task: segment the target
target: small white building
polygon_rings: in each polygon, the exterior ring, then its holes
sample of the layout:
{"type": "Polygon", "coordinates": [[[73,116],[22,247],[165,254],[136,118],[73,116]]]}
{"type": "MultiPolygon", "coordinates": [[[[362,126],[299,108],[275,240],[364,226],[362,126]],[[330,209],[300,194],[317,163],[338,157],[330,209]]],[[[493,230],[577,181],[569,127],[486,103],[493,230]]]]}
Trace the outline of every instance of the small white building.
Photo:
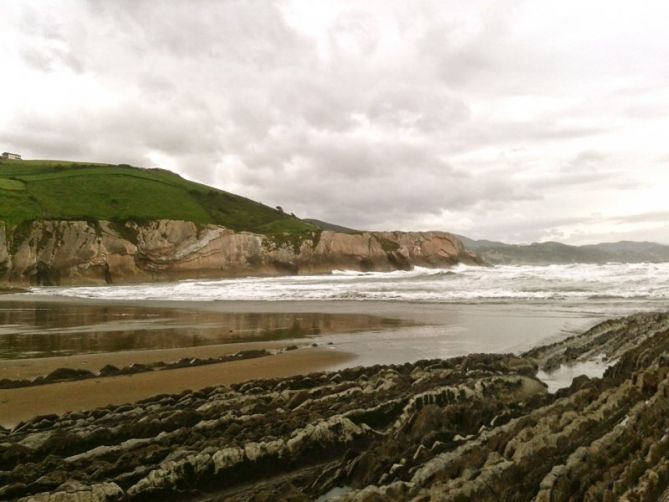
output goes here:
{"type": "Polygon", "coordinates": [[[21,156],[22,155],[13,153],[7,152],[3,152],[0,157],[4,160],[21,160],[21,156]]]}

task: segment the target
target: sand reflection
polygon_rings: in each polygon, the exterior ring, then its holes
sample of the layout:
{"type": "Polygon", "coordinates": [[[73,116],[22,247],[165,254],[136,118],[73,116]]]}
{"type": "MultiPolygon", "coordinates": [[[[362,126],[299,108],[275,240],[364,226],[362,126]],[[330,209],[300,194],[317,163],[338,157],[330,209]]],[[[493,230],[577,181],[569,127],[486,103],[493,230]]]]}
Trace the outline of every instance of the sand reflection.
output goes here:
{"type": "Polygon", "coordinates": [[[399,326],[401,321],[362,314],[320,313],[225,313],[137,306],[27,302],[16,303],[0,302],[0,359],[45,357],[102,352],[190,347],[214,344],[289,339],[329,333],[357,332],[399,326]]]}

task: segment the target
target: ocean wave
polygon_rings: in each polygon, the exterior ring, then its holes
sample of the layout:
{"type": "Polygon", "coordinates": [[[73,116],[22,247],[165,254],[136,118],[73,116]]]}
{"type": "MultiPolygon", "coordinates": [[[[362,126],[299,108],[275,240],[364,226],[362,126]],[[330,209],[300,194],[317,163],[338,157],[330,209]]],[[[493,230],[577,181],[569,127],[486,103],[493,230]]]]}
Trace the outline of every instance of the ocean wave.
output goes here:
{"type": "Polygon", "coordinates": [[[669,300],[669,264],[610,264],[598,265],[576,264],[540,266],[512,266],[480,267],[461,265],[448,269],[435,269],[416,267],[410,271],[366,272],[339,270],[327,275],[209,280],[190,280],[173,283],[157,283],[121,286],[77,287],[47,287],[33,288],[32,293],[84,298],[195,301],[282,301],[318,300],[351,301],[464,302],[605,300],[609,299],[656,300],[669,300]]]}

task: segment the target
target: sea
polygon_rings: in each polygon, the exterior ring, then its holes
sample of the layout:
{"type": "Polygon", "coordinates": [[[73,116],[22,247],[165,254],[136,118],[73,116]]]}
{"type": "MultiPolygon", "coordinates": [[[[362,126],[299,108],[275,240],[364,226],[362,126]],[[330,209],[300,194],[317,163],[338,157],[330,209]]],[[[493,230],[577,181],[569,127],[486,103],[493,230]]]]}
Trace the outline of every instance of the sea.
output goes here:
{"type": "MultiPolygon", "coordinates": [[[[122,304],[144,309],[141,315],[123,313],[122,319],[145,321],[154,306],[182,311],[190,306],[197,312],[187,319],[187,327],[175,325],[167,333],[163,322],[159,347],[171,344],[212,343],[223,325],[228,330],[230,316],[236,316],[233,325],[251,327],[245,331],[268,335],[267,324],[291,334],[292,326],[310,324],[315,345],[354,354],[355,358],[346,365],[403,363],[428,358],[445,358],[480,352],[508,352],[517,353],[582,332],[605,319],[643,311],[669,311],[669,263],[603,264],[503,265],[489,267],[460,265],[445,269],[415,268],[409,271],[369,272],[341,270],[325,275],[241,278],[212,280],[187,280],[178,282],[88,287],[35,287],[25,296],[46,299],[59,297],[55,305],[35,304],[36,320],[44,308],[50,309],[50,319],[71,319],[71,303],[82,302],[99,315],[109,316],[109,305],[122,304]],[[206,323],[211,334],[194,336],[193,329],[200,329],[197,311],[229,316],[218,324],[206,323]],[[334,320],[345,328],[332,331],[334,320]],[[393,320],[379,324],[374,319],[393,320]]],[[[540,376],[552,390],[568,385],[575,375],[601,376],[607,366],[600,361],[593,361],[579,367],[562,368],[553,374],[540,376]]],[[[33,335],[45,327],[25,321],[25,344],[18,350],[17,336],[3,349],[23,356],[46,351],[34,341],[46,339],[33,335]]],[[[78,350],[84,352],[101,346],[104,340],[115,343],[121,337],[105,324],[105,332],[89,336],[94,342],[82,342],[78,350]]],[[[73,334],[61,330],[54,333],[48,345],[63,350],[63,343],[73,334]]],[[[124,327],[124,336],[133,343],[147,335],[124,327]]],[[[131,346],[119,345],[127,351],[131,346]]]]}
{"type": "Polygon", "coordinates": [[[255,277],[213,280],[189,280],[172,283],[157,283],[121,286],[79,287],[42,287],[31,290],[34,294],[85,298],[126,300],[225,301],[378,301],[444,303],[549,303],[556,305],[618,303],[641,307],[666,304],[669,299],[669,263],[644,263],[630,264],[608,263],[604,264],[573,264],[538,266],[502,265],[491,267],[459,265],[449,269],[436,269],[417,267],[410,271],[379,272],[335,271],[327,275],[289,276],[261,278],[255,277]]]}

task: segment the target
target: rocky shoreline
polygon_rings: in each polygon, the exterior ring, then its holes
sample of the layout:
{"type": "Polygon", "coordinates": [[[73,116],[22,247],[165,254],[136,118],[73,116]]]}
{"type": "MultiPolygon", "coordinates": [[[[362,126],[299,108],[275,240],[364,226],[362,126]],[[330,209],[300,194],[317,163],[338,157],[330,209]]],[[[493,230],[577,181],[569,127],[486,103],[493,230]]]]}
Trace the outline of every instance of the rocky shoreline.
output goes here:
{"type": "Polygon", "coordinates": [[[319,230],[298,234],[285,233],[269,235],[241,231],[237,232],[222,226],[173,220],[158,220],[139,222],[40,220],[11,227],[0,221],[0,286],[33,284],[46,285],[120,284],[181,279],[287,275],[328,273],[337,269],[373,271],[410,270],[413,266],[446,267],[460,263],[483,264],[475,254],[465,249],[461,241],[453,235],[445,232],[360,232],[348,233],[319,230]]]}
{"type": "Polygon", "coordinates": [[[569,339],[516,355],[476,354],[460,358],[358,368],[282,379],[260,380],[172,395],[160,395],[135,403],[55,416],[36,417],[9,430],[0,430],[0,498],[34,500],[315,500],[377,501],[398,500],[660,500],[669,481],[669,314],[641,314],[606,322],[569,339]],[[550,395],[536,372],[594,357],[605,357],[612,364],[602,378],[577,377],[571,386],[550,395]]]}

